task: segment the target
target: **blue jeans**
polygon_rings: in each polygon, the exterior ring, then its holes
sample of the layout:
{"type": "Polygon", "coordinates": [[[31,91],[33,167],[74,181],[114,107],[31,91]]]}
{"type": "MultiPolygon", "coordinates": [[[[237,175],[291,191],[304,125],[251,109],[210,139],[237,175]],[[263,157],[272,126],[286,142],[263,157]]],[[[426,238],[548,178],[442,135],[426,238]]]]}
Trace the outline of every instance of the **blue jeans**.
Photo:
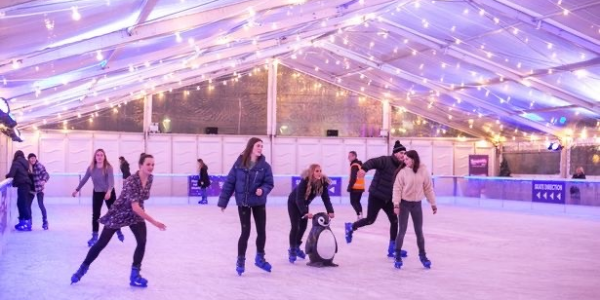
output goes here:
{"type": "Polygon", "coordinates": [[[29,202],[30,208],[30,212],[31,210],[31,206],[33,202],[33,199],[37,196],[38,205],[41,211],[42,215],[43,221],[46,221],[47,219],[47,214],[46,209],[44,203],[44,194],[43,192],[39,192],[34,194],[30,193],[31,201],[29,202]]]}
{"type": "Polygon", "coordinates": [[[200,195],[202,198],[201,202],[203,203],[207,203],[207,189],[205,188],[201,188],[200,191],[200,195]]]}

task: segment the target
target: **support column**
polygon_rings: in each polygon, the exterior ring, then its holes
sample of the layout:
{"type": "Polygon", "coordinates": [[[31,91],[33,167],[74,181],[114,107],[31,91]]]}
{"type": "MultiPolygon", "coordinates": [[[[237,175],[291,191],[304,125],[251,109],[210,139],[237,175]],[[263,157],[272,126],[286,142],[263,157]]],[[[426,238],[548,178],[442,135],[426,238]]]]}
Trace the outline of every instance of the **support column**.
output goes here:
{"type": "Polygon", "coordinates": [[[385,101],[381,101],[382,107],[382,124],[381,129],[380,136],[385,136],[387,141],[388,146],[387,148],[388,154],[391,154],[391,143],[393,143],[391,140],[390,130],[391,126],[391,105],[388,100],[383,100],[385,101]]]}
{"type": "Polygon", "coordinates": [[[386,132],[388,136],[390,131],[391,125],[391,105],[388,100],[383,100],[385,101],[382,101],[382,114],[383,116],[382,121],[382,125],[381,130],[386,132]]]}
{"type": "Polygon", "coordinates": [[[269,63],[268,70],[268,80],[267,103],[267,136],[273,136],[277,134],[277,120],[276,116],[277,110],[276,111],[277,88],[277,72],[278,62],[279,61],[275,60],[269,63]]]}
{"type": "Polygon", "coordinates": [[[152,122],[152,95],[148,95],[144,98],[144,102],[143,123],[143,129],[144,133],[148,133],[150,129],[150,126],[152,122]]]}
{"type": "Polygon", "coordinates": [[[147,145],[147,141],[149,134],[150,130],[150,126],[152,123],[152,95],[148,95],[144,98],[143,123],[144,147],[144,152],[148,152],[147,145]]]}
{"type": "Polygon", "coordinates": [[[561,149],[560,158],[560,177],[563,178],[568,178],[569,170],[569,160],[568,158],[570,150],[566,149],[569,148],[565,146],[565,147],[561,149]]]}

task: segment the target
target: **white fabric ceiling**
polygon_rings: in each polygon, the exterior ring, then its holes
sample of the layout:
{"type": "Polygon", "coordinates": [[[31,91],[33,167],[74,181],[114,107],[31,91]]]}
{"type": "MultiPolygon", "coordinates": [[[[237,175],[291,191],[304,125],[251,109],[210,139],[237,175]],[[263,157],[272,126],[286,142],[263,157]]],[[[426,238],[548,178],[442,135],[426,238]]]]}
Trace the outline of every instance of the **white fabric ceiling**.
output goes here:
{"type": "Polygon", "coordinates": [[[0,3],[0,97],[7,98],[21,128],[56,122],[92,113],[99,109],[148,94],[192,84],[236,72],[242,73],[275,58],[281,64],[358,93],[377,99],[473,135],[493,139],[529,136],[597,135],[600,130],[600,0],[541,0],[531,1],[499,0],[395,1],[383,0],[271,1],[197,0],[38,0],[5,0],[0,3]]]}

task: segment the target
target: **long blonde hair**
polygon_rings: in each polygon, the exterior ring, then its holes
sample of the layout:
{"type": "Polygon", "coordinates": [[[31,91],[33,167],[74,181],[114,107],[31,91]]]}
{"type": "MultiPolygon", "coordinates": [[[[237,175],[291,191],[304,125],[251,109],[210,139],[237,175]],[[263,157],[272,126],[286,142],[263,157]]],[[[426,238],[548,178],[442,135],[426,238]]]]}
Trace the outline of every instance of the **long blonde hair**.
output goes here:
{"type": "Polygon", "coordinates": [[[322,173],[322,176],[320,180],[314,179],[314,173],[316,169],[321,168],[320,164],[311,164],[308,169],[304,170],[301,175],[302,179],[308,179],[307,187],[305,195],[305,199],[306,201],[314,190],[317,196],[322,195],[324,187],[327,183],[327,185],[331,183],[331,181],[326,175],[322,173]]]}
{"type": "Polygon", "coordinates": [[[96,168],[96,158],[95,160],[96,155],[98,152],[102,152],[104,155],[104,160],[103,164],[102,169],[103,174],[106,174],[106,171],[108,167],[112,167],[110,163],[108,161],[107,156],[104,150],[102,149],[97,149],[94,153],[89,169],[92,171],[96,168]]]}

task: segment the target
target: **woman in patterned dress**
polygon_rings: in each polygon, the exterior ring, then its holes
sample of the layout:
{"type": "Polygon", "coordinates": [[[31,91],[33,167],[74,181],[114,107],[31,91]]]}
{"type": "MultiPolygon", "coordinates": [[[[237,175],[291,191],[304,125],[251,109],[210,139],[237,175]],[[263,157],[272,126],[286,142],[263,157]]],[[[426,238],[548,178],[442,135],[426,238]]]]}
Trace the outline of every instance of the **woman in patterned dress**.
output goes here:
{"type": "Polygon", "coordinates": [[[135,250],[130,279],[130,285],[138,287],[146,287],[149,282],[140,275],[141,265],[145,250],[147,232],[145,220],[162,230],[166,230],[166,226],[162,223],[155,220],[144,211],[144,201],[149,198],[153,179],[154,160],[153,156],[146,154],[141,154],[139,161],[140,170],[127,179],[124,184],[122,193],[118,199],[104,216],[99,219],[100,223],[104,224],[103,230],[97,243],[91,247],[83,263],[71,279],[72,284],[78,282],[87,271],[91,263],[97,258],[100,253],[108,243],[117,230],[128,225],[136,238],[137,246],[135,250]]]}

